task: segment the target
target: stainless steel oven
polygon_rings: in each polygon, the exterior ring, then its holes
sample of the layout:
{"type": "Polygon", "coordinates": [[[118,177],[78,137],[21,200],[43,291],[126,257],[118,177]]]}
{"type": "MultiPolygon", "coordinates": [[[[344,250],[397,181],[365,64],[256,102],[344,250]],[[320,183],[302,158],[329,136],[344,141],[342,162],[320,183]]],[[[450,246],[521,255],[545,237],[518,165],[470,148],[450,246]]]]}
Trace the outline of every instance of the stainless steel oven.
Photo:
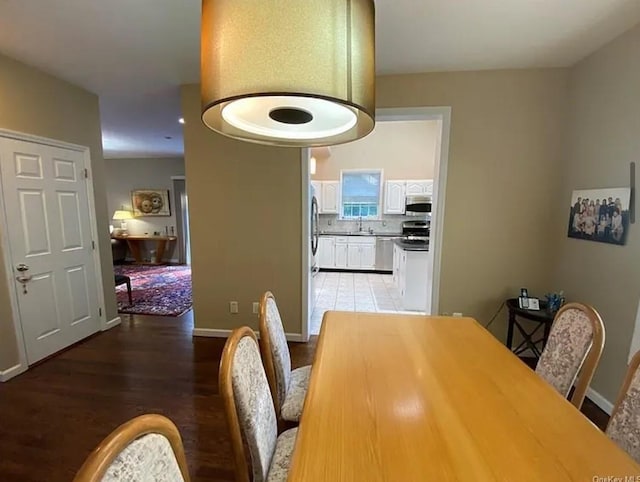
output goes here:
{"type": "Polygon", "coordinates": [[[416,244],[428,244],[430,235],[430,219],[425,220],[405,221],[402,225],[403,241],[407,243],[416,244]]]}

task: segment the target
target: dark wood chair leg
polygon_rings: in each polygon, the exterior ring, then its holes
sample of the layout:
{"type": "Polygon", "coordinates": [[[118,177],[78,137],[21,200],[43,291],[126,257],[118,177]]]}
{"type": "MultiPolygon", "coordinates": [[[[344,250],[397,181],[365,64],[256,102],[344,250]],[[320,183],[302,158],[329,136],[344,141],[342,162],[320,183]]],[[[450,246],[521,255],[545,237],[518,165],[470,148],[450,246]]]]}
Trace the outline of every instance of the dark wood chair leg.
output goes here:
{"type": "Polygon", "coordinates": [[[128,296],[129,304],[132,305],[133,305],[132,298],[132,289],[130,279],[127,279],[126,283],[128,296]]]}

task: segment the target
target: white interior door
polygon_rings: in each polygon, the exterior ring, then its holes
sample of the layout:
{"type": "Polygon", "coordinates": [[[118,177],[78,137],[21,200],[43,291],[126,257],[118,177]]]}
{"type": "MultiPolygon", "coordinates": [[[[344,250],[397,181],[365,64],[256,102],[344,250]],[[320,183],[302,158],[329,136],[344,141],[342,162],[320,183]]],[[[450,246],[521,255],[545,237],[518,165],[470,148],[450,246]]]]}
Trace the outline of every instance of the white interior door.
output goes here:
{"type": "Polygon", "coordinates": [[[100,323],[89,206],[83,153],[76,151],[16,140],[0,138],[0,167],[3,202],[8,228],[8,239],[19,312],[29,365],[99,331],[100,323]]]}

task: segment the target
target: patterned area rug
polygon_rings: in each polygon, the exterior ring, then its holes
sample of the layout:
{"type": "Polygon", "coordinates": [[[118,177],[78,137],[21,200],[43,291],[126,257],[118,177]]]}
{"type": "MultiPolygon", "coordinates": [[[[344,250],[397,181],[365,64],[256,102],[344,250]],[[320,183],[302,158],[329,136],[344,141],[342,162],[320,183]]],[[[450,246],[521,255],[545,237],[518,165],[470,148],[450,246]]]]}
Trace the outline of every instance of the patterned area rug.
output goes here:
{"type": "Polygon", "coordinates": [[[133,305],[129,305],[126,286],[125,284],[116,287],[116,293],[119,313],[170,316],[178,316],[192,307],[192,294],[191,271],[190,266],[149,266],[123,265],[114,267],[115,274],[119,274],[129,276],[131,280],[133,305]]]}

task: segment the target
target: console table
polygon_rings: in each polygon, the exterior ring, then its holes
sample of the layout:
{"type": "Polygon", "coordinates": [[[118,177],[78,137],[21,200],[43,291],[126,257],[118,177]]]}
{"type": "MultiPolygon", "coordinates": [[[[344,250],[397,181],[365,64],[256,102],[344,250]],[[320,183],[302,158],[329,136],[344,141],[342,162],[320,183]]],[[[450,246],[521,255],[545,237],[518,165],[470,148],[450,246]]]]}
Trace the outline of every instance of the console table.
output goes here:
{"type": "Polygon", "coordinates": [[[177,239],[175,236],[151,236],[145,235],[141,236],[137,235],[133,235],[123,236],[119,235],[117,236],[111,236],[115,239],[125,240],[137,264],[163,264],[163,259],[168,243],[173,242],[177,239]],[[148,241],[155,243],[156,256],[150,263],[145,263],[142,257],[141,244],[148,241]]]}
{"type": "Polygon", "coordinates": [[[517,355],[521,354],[529,348],[537,359],[540,357],[546,343],[555,316],[555,312],[550,312],[546,310],[546,302],[540,301],[540,310],[532,310],[524,309],[519,307],[518,298],[507,299],[506,304],[509,314],[508,330],[506,346],[517,355]],[[514,327],[518,329],[524,340],[515,348],[512,348],[513,337],[514,333],[514,327]],[[529,331],[518,321],[518,317],[538,323],[534,328],[529,331]],[[543,329],[543,334],[537,339],[533,339],[540,329],[543,329]]]}

